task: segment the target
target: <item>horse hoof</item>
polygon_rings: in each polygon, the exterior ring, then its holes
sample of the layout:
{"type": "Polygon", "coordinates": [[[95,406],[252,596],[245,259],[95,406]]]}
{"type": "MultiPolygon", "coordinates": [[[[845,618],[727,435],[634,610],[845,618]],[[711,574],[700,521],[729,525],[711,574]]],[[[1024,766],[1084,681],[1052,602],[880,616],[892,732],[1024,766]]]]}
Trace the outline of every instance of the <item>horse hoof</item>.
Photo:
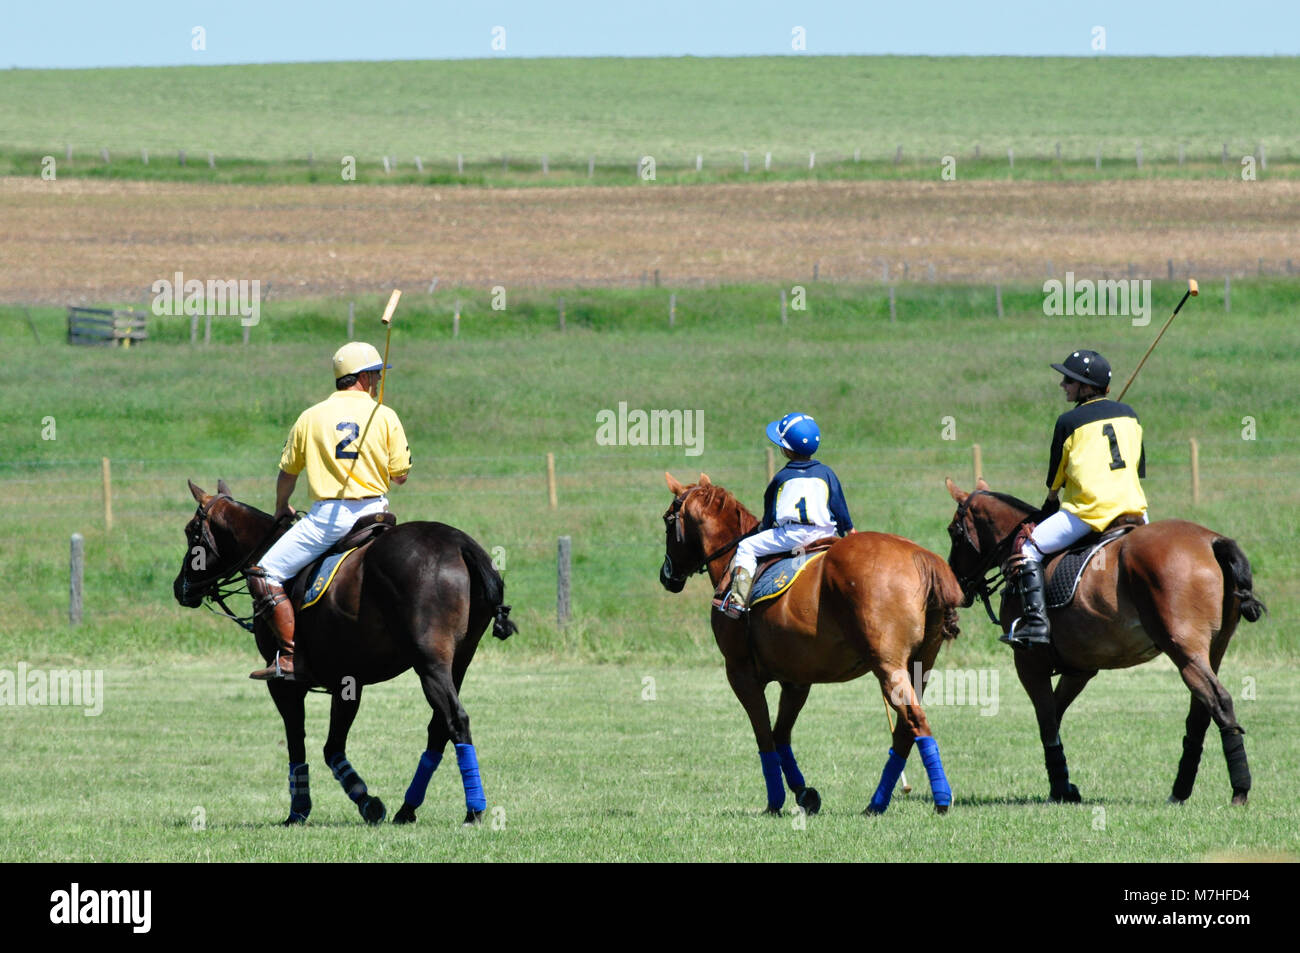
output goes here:
{"type": "Polygon", "coordinates": [[[405,824],[414,823],[416,820],[415,810],[408,804],[404,803],[397,814],[394,817],[392,823],[397,824],[405,824]]]}
{"type": "Polygon", "coordinates": [[[1245,792],[1234,794],[1231,803],[1234,806],[1245,806],[1247,803],[1248,794],[1245,792]]]}
{"type": "Polygon", "coordinates": [[[821,799],[819,794],[814,787],[806,787],[796,795],[796,802],[804,811],[807,815],[814,815],[819,813],[821,805],[821,799]]]}
{"type": "Polygon", "coordinates": [[[472,827],[481,826],[486,811],[480,811],[468,810],[462,825],[464,827],[472,827]]]}
{"type": "Polygon", "coordinates": [[[1049,798],[1052,803],[1081,803],[1081,796],[1079,790],[1074,784],[1070,784],[1067,790],[1063,793],[1053,792],[1049,798]]]}
{"type": "Polygon", "coordinates": [[[871,805],[869,805],[862,813],[863,816],[872,817],[882,816],[885,812],[886,809],[878,809],[871,805]]]}
{"type": "Polygon", "coordinates": [[[1186,802],[1186,798],[1180,798],[1176,796],[1171,794],[1167,801],[1168,804],[1175,805],[1181,805],[1186,802]]]}
{"type": "Polygon", "coordinates": [[[775,807],[769,804],[764,811],[764,815],[779,817],[782,813],[782,808],[778,806],[775,807]]]}
{"type": "Polygon", "coordinates": [[[386,817],[386,809],[380,798],[368,796],[358,805],[361,815],[367,824],[374,826],[382,823],[386,817]]]}
{"type": "Polygon", "coordinates": [[[935,813],[939,815],[943,815],[947,813],[949,809],[949,805],[945,804],[935,804],[935,813]]]}
{"type": "Polygon", "coordinates": [[[304,825],[307,823],[307,815],[296,812],[291,812],[287,818],[280,825],[286,827],[304,825]]]}

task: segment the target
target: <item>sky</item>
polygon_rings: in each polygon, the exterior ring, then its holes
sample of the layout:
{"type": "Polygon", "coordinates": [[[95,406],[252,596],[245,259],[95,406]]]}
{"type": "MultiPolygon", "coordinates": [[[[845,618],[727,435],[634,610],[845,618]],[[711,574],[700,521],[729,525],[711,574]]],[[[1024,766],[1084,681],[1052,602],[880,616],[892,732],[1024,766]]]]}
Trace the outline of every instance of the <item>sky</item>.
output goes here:
{"type": "Polygon", "coordinates": [[[64,0],[58,3],[0,0],[0,68],[66,68],[320,61],[574,56],[725,56],[847,54],[1089,56],[1300,55],[1300,1],[1266,0],[1240,5],[1202,0],[1146,2],[1142,0],[959,2],[952,0],[801,2],[679,0],[574,2],[535,0],[508,2],[378,0],[373,3],[282,0],[191,2],[180,0],[64,0]]]}

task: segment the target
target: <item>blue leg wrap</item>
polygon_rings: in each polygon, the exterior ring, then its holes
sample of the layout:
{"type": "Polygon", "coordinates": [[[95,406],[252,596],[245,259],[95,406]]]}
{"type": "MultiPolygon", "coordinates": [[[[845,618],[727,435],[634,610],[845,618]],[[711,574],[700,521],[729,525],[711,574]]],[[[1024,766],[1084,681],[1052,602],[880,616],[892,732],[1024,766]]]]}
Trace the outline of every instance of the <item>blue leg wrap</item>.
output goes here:
{"type": "Polygon", "coordinates": [[[455,747],[458,765],[461,773],[465,796],[467,810],[476,812],[486,810],[486,801],[480,777],[476,751],[472,744],[457,744],[455,747]]]}
{"type": "Polygon", "coordinates": [[[779,745],[776,749],[786,781],[791,790],[798,792],[807,786],[799,769],[790,745],[779,745]]]}
{"type": "Polygon", "coordinates": [[[340,784],[353,802],[359,804],[368,792],[367,786],[346,758],[342,752],[333,755],[329,760],[329,765],[335,778],[340,784]]]}
{"type": "Polygon", "coordinates": [[[291,821],[305,821],[311,810],[311,803],[309,785],[308,765],[304,763],[289,762],[289,789],[291,801],[290,816],[291,821]]]}
{"type": "Polygon", "coordinates": [[[442,752],[435,752],[426,750],[421,756],[413,779],[405,794],[404,803],[412,808],[418,808],[424,800],[428,784],[434,772],[442,760],[442,752]]]}
{"type": "Polygon", "coordinates": [[[925,767],[936,806],[949,806],[952,801],[952,793],[942,763],[937,743],[932,737],[921,737],[916,739],[916,745],[920,752],[925,767]]]}
{"type": "Polygon", "coordinates": [[[869,809],[875,813],[884,813],[890,803],[895,786],[899,777],[905,766],[906,759],[897,755],[894,750],[890,747],[887,762],[883,770],[879,784],[869,803],[869,809]]]}
{"type": "Polygon", "coordinates": [[[779,811],[785,802],[785,789],[782,781],[781,758],[777,751],[764,752],[760,750],[759,755],[766,787],[769,811],[779,811]]]}

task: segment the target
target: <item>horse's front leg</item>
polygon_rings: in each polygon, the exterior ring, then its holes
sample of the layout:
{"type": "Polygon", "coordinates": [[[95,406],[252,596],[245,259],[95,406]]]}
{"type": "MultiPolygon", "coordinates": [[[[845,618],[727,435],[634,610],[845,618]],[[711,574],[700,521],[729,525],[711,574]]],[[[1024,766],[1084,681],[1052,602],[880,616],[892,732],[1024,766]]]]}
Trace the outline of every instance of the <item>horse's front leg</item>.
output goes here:
{"type": "Polygon", "coordinates": [[[334,689],[332,697],[329,733],[324,748],[324,756],[335,777],[349,797],[357,806],[361,815],[366,822],[372,825],[380,824],[386,818],[386,809],[380,799],[369,794],[366,784],[346,758],[345,749],[348,734],[358,711],[361,695],[361,686],[349,679],[334,689]]]}
{"type": "Polygon", "coordinates": [[[786,781],[792,793],[796,794],[796,803],[808,814],[818,814],[822,800],[815,788],[807,786],[795,759],[791,746],[792,731],[796,720],[808,697],[810,686],[782,682],[777,717],[773,730],[773,736],[777,752],[786,781]]]}
{"type": "Polygon", "coordinates": [[[308,771],[305,753],[305,711],[304,700],[308,689],[303,683],[275,679],[267,682],[270,693],[284,724],[289,761],[290,812],[286,820],[281,823],[286,826],[305,823],[311,811],[308,771]]]}
{"type": "Polygon", "coordinates": [[[779,814],[785,802],[785,789],[782,779],[782,765],[771,726],[769,709],[764,691],[765,683],[759,679],[752,661],[748,658],[734,660],[727,658],[726,669],[728,681],[750,720],[756,739],[767,796],[766,813],[779,814]]]}
{"type": "Polygon", "coordinates": [[[1018,649],[1014,652],[1017,675],[1035,709],[1049,782],[1049,799],[1054,802],[1078,803],[1081,799],[1078,788],[1069,781],[1068,767],[1059,733],[1060,715],[1087,682],[1067,684],[1061,694],[1061,705],[1051,683],[1051,666],[1044,653],[1031,650],[1018,649]]]}

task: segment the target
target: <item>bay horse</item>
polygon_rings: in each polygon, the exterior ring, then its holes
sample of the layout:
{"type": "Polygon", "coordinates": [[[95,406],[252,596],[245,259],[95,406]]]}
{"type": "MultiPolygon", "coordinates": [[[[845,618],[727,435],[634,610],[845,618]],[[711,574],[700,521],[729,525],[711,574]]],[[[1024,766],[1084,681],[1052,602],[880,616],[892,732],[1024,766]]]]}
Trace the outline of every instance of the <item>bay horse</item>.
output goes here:
{"type": "MultiPolygon", "coordinates": [[[[497,638],[504,639],[517,630],[503,601],[504,584],[486,552],[469,535],[440,522],[407,522],[387,530],[344,559],[321,601],[296,616],[296,680],[273,679],[266,682],[285,727],[290,767],[290,813],[284,825],[306,823],[311,807],[305,749],[304,698],[311,688],[320,687],[332,694],[329,731],[323,751],[326,762],[367,823],[381,824],[387,812],[345,757],[345,743],[359,707],[363,685],[386,681],[414,667],[433,714],[427,728],[427,745],[394,823],[412,823],[449,739],[454,743],[466,798],[466,825],[480,823],[487,808],[468,718],[458,696],[463,678],[489,621],[497,638]]],[[[237,591],[227,586],[257,561],[290,525],[233,498],[224,481],[218,481],[218,493],[209,494],[188,482],[199,508],[185,528],[188,550],[173,588],[177,602],[194,609],[209,598],[225,609],[224,598],[237,591]]],[[[223,611],[254,633],[259,650],[269,664],[279,644],[263,616],[252,623],[223,611]]]]}
{"type": "MultiPolygon", "coordinates": [[[[1015,646],[1016,673],[1034,705],[1053,802],[1079,802],[1081,797],[1070,777],[1058,729],[1065,711],[1099,669],[1127,668],[1165,654],[1174,662],[1192,695],[1182,754],[1169,802],[1180,804],[1190,798],[1200,762],[1204,737],[1211,719],[1218,725],[1232,789],[1232,805],[1245,805],[1251,785],[1242,729],[1236,718],[1231,697],[1216,675],[1240,617],[1256,622],[1267,609],[1254,595],[1251,566],[1236,541],[1187,520],[1163,520],[1136,527],[1101,551],[1081,574],[1073,601],[1065,608],[1049,611],[1051,646],[1015,646]],[[1061,675],[1054,691],[1050,680],[1058,671],[1061,675]]],[[[965,607],[981,596],[991,619],[1005,630],[1021,612],[1019,598],[1008,592],[998,620],[988,602],[1021,528],[1042,518],[1041,510],[1010,495],[992,492],[981,478],[969,494],[948,479],[945,483],[958,508],[948,529],[953,544],[948,560],[962,587],[965,607]]],[[[1049,572],[1056,558],[1050,556],[1044,572],[1049,572]]]]}
{"type": "MultiPolygon", "coordinates": [[[[779,814],[785,802],[783,775],[800,808],[812,815],[820,810],[821,796],[803,778],[790,746],[793,727],[813,684],[849,681],[870,673],[878,679],[886,699],[899,715],[882,778],[864,814],[883,814],[914,743],[919,749],[929,777],[936,813],[946,813],[952,801],[951,790],[918,693],[944,641],[958,635],[956,608],[963,595],[954,575],[941,557],[897,535],[860,531],[839,539],[797,576],[782,598],[753,607],[740,621],[711,610],[713,634],[725,661],[726,676],[752,724],[767,792],[767,813],[779,814]],[[782,686],[776,723],[772,725],[764,689],[774,679],[782,686]]],[[[669,592],[680,593],[690,575],[706,571],[715,590],[728,568],[731,549],[760,522],[731,494],[701,473],[698,483],[685,486],[665,473],[673,501],[665,515],[666,550],[659,581],[669,592]]]]}

